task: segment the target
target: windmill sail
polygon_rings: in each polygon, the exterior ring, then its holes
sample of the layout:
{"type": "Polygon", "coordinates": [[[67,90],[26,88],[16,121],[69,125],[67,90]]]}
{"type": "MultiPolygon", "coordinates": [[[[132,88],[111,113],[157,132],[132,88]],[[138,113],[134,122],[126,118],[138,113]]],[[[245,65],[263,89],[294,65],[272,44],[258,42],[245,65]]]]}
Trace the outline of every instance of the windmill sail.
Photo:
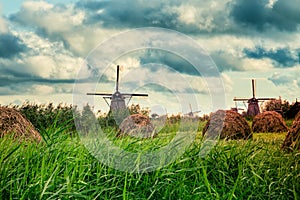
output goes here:
{"type": "Polygon", "coordinates": [[[253,98],[255,98],[256,94],[256,84],[254,79],[252,79],[252,86],[253,98]]]}
{"type": "Polygon", "coordinates": [[[117,65],[117,73],[116,86],[116,92],[120,91],[119,90],[119,65],[117,65]]]}

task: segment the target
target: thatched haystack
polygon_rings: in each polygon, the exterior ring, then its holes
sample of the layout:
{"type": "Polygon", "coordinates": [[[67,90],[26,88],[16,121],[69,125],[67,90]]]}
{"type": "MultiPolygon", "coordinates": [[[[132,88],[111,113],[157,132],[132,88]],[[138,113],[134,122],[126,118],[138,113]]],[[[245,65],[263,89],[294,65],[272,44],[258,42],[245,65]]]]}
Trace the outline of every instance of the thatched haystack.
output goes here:
{"type": "Polygon", "coordinates": [[[287,127],[285,122],[282,116],[278,113],[274,111],[267,111],[257,115],[253,120],[252,127],[253,132],[256,133],[261,133],[268,132],[275,133],[286,132],[288,131],[288,127],[287,127]]]}
{"type": "Polygon", "coordinates": [[[135,137],[146,138],[156,137],[154,136],[156,135],[154,127],[148,117],[140,114],[133,114],[124,119],[119,127],[119,136],[122,135],[127,135],[135,137]]]}
{"type": "Polygon", "coordinates": [[[293,150],[297,149],[300,150],[300,113],[299,111],[293,123],[291,128],[290,128],[284,141],[281,148],[284,149],[289,150],[293,150]]]}
{"type": "Polygon", "coordinates": [[[14,109],[0,106],[0,137],[2,137],[7,134],[14,134],[14,138],[21,138],[27,140],[32,140],[41,141],[41,137],[39,133],[34,127],[31,122],[26,119],[24,116],[14,109]]]}
{"type": "Polygon", "coordinates": [[[202,132],[203,136],[206,135],[207,137],[211,137],[215,138],[217,135],[215,134],[220,134],[220,139],[248,139],[252,138],[252,134],[251,129],[249,125],[243,116],[238,113],[234,111],[229,110],[223,111],[225,110],[219,110],[216,112],[211,114],[211,115],[202,132]]]}

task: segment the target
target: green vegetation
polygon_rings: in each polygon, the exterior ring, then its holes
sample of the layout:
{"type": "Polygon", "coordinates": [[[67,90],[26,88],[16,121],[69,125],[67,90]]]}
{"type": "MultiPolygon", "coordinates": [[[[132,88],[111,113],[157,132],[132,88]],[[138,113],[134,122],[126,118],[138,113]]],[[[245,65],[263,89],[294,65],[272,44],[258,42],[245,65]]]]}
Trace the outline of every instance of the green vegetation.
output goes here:
{"type": "MultiPolygon", "coordinates": [[[[126,173],[106,166],[93,157],[84,146],[76,134],[70,134],[70,128],[66,122],[58,124],[57,119],[52,123],[47,124],[47,128],[41,127],[44,142],[38,144],[15,141],[9,135],[0,139],[0,199],[300,199],[300,169],[299,164],[300,156],[298,152],[287,153],[280,150],[285,134],[254,134],[253,140],[243,141],[219,141],[206,157],[199,157],[200,148],[202,140],[201,131],[206,122],[201,121],[198,130],[198,134],[195,141],[185,152],[181,157],[169,165],[151,172],[143,173],[126,173]]],[[[168,121],[156,138],[147,140],[127,137],[114,137],[117,133],[115,128],[107,126],[104,130],[110,140],[119,147],[132,151],[155,149],[167,144],[174,137],[179,126],[175,119],[174,123],[168,121]]]]}

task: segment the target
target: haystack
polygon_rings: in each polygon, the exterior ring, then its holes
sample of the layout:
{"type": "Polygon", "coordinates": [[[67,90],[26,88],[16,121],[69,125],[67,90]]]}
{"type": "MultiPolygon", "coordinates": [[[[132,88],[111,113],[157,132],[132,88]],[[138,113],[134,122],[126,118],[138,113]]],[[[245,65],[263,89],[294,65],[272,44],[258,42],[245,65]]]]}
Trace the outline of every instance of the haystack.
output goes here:
{"type": "Polygon", "coordinates": [[[206,135],[207,137],[211,137],[215,138],[219,135],[221,140],[222,139],[247,139],[252,138],[251,128],[243,116],[238,113],[234,111],[229,110],[223,111],[225,110],[219,110],[216,112],[211,114],[209,119],[204,128],[202,132],[203,136],[206,135]]]}
{"type": "Polygon", "coordinates": [[[41,141],[41,137],[39,133],[34,127],[30,121],[29,121],[21,114],[17,111],[15,109],[3,107],[0,107],[0,137],[2,137],[7,134],[14,134],[14,138],[21,138],[27,140],[32,140],[41,141]]]}
{"type": "Polygon", "coordinates": [[[124,119],[121,124],[119,128],[120,129],[118,135],[127,135],[135,137],[146,138],[154,137],[156,135],[154,127],[148,117],[140,114],[133,114],[124,119]]]}
{"type": "Polygon", "coordinates": [[[288,127],[287,127],[285,122],[282,116],[278,113],[274,111],[267,111],[257,115],[253,120],[252,127],[253,132],[256,133],[261,133],[268,132],[275,133],[286,132],[288,131],[288,127]]]}
{"type": "Polygon", "coordinates": [[[289,150],[293,150],[297,149],[300,150],[300,113],[299,111],[295,118],[295,120],[294,120],[291,128],[290,128],[284,141],[281,148],[284,149],[289,150]]]}

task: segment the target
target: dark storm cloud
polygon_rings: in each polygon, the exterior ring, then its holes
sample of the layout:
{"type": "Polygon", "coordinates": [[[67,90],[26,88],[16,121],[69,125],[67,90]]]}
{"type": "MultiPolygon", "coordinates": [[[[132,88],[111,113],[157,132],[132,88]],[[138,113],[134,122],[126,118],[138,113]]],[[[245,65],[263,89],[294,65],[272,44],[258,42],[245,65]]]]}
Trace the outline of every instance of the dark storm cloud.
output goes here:
{"type": "Polygon", "coordinates": [[[299,63],[298,53],[295,53],[291,52],[291,50],[287,48],[281,48],[273,50],[267,50],[262,47],[257,47],[254,49],[244,49],[244,52],[248,58],[259,59],[267,58],[271,59],[276,67],[290,67],[294,66],[299,63]]]}
{"type": "Polygon", "coordinates": [[[47,79],[39,77],[21,76],[20,77],[20,73],[16,75],[18,76],[6,75],[0,75],[0,86],[6,86],[18,84],[31,83],[40,83],[57,84],[71,84],[75,82],[75,79],[47,79]]]}
{"type": "Polygon", "coordinates": [[[38,77],[20,76],[4,75],[0,75],[0,95],[13,95],[30,94],[32,91],[32,85],[44,85],[57,87],[60,93],[72,92],[72,88],[74,83],[88,83],[97,81],[98,80],[90,79],[84,79],[80,80],[70,79],[50,79],[38,77]],[[71,85],[65,87],[64,85],[71,85]]]}
{"type": "Polygon", "coordinates": [[[231,14],[236,22],[241,23],[247,25],[252,25],[258,28],[258,29],[262,29],[266,21],[266,12],[265,8],[264,8],[267,2],[267,0],[236,0],[236,1],[231,12],[231,14]]]}
{"type": "Polygon", "coordinates": [[[86,1],[77,3],[77,7],[82,9],[86,9],[89,16],[86,23],[92,23],[92,24],[100,22],[105,27],[122,27],[131,28],[145,26],[156,26],[168,28],[175,27],[176,25],[176,20],[177,16],[176,13],[169,10],[162,10],[166,7],[176,3],[178,1],[169,1],[167,2],[155,0],[149,1],[144,0],[140,1],[130,0],[113,0],[109,1],[86,1]]]}
{"type": "MultiPolygon", "coordinates": [[[[180,73],[197,76],[200,76],[200,74],[194,66],[183,58],[175,54],[166,51],[148,50],[140,57],[141,64],[153,63],[157,63],[165,65],[174,70],[180,73]]],[[[159,69],[157,68],[151,68],[151,69],[155,74],[155,71],[159,69]]]]}
{"type": "Polygon", "coordinates": [[[25,44],[17,37],[11,34],[7,33],[3,34],[0,34],[0,58],[11,58],[22,52],[26,51],[27,48],[25,44]]]}
{"type": "Polygon", "coordinates": [[[218,32],[227,32],[230,27],[231,26],[223,22],[228,18],[228,14],[223,9],[219,10],[209,10],[209,7],[215,2],[209,1],[205,2],[190,0],[192,1],[170,0],[166,1],[154,0],[149,1],[147,0],[113,0],[109,1],[79,1],[76,5],[78,9],[85,10],[87,15],[85,22],[87,24],[101,24],[101,26],[108,28],[130,28],[153,27],[158,27],[171,29],[190,34],[198,34],[218,32]],[[186,12],[194,12],[188,9],[196,9],[198,12],[192,14],[194,22],[188,22],[184,20],[180,19],[182,13],[178,9],[182,6],[187,6],[186,12]]]}
{"type": "MultiPolygon", "coordinates": [[[[73,78],[67,79],[49,78],[45,78],[37,76],[34,76],[27,72],[17,71],[16,71],[12,69],[8,69],[0,68],[0,87],[11,87],[15,85],[29,84],[30,85],[37,83],[38,84],[47,84],[51,85],[60,84],[71,84],[75,83],[75,81],[78,83],[85,83],[94,82],[98,80],[98,77],[91,77],[84,79],[71,79],[73,78]]],[[[107,79],[104,75],[102,78],[103,80],[107,80],[107,79]]]]}
{"type": "Polygon", "coordinates": [[[255,28],[260,31],[263,31],[271,27],[275,27],[280,30],[291,31],[296,31],[300,22],[300,11],[299,13],[300,1],[298,0],[279,0],[275,2],[273,6],[268,5],[270,1],[266,0],[235,0],[232,6],[231,15],[235,21],[239,24],[243,26],[250,26],[255,28]]]}
{"type": "Polygon", "coordinates": [[[300,0],[278,0],[274,5],[273,10],[279,14],[282,17],[288,20],[299,24],[300,22],[300,10],[299,12],[300,4],[300,0]]]}

